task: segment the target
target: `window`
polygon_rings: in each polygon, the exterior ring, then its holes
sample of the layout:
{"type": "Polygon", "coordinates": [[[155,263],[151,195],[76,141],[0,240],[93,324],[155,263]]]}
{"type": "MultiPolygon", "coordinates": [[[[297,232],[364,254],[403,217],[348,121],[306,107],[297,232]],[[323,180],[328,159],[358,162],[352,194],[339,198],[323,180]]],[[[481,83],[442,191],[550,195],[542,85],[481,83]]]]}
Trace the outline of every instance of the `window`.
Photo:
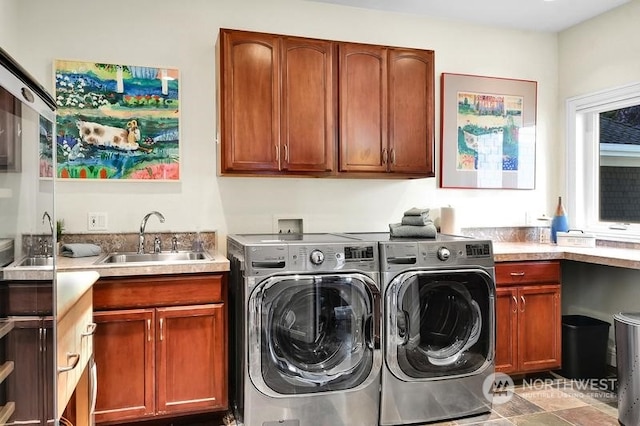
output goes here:
{"type": "Polygon", "coordinates": [[[627,240],[640,240],[640,82],[625,86],[568,99],[567,104],[567,205],[571,226],[595,233],[602,237],[627,240]]]}

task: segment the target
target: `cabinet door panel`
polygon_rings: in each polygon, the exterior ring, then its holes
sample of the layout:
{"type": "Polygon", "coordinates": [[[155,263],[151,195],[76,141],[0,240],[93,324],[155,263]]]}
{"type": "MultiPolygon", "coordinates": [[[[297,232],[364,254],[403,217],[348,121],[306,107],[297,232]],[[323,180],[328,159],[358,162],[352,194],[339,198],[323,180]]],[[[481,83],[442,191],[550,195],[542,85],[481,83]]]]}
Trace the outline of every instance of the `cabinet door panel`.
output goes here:
{"type": "Polygon", "coordinates": [[[497,372],[509,373],[517,370],[518,309],[517,298],[517,290],[509,288],[498,288],[496,291],[496,341],[495,368],[497,372]]]}
{"type": "MultiPolygon", "coordinates": [[[[30,424],[43,424],[43,403],[45,395],[49,395],[52,401],[53,389],[48,389],[45,385],[52,386],[51,381],[44,379],[53,378],[52,361],[48,362],[42,359],[43,348],[49,351],[49,358],[53,359],[51,348],[52,337],[48,339],[46,346],[43,346],[43,337],[44,329],[42,318],[14,318],[14,328],[6,337],[7,341],[6,354],[7,360],[14,361],[14,370],[7,378],[7,400],[15,402],[15,411],[10,418],[10,422],[30,424]],[[42,369],[46,366],[52,368],[45,373],[42,369]]],[[[52,329],[48,329],[46,334],[53,335],[52,329]]]]}
{"type": "Polygon", "coordinates": [[[155,315],[153,309],[140,309],[138,310],[108,311],[94,313],[94,320],[97,324],[94,340],[95,360],[97,368],[98,388],[95,418],[97,422],[130,419],[154,415],[154,349],[155,329],[154,325],[155,315]]]}
{"type": "Polygon", "coordinates": [[[519,330],[518,355],[521,372],[558,368],[561,364],[561,318],[560,285],[545,285],[543,286],[524,286],[519,289],[519,330]]]}
{"type": "Polygon", "coordinates": [[[410,173],[420,173],[430,176],[434,176],[433,160],[434,138],[434,67],[432,51],[422,51],[395,49],[389,49],[389,156],[390,170],[395,172],[410,173]]]}
{"type": "Polygon", "coordinates": [[[340,171],[386,171],[387,167],[385,160],[387,145],[387,58],[386,49],[382,47],[343,43],[339,45],[340,55],[339,74],[340,98],[339,102],[340,118],[340,171]]]}
{"type": "Polygon", "coordinates": [[[224,372],[226,365],[226,349],[224,343],[224,309],[222,304],[183,307],[157,308],[158,344],[157,353],[158,413],[163,414],[198,409],[207,409],[227,406],[224,372]]]}
{"type": "Polygon", "coordinates": [[[333,42],[295,38],[283,38],[282,82],[282,123],[281,158],[284,169],[294,171],[331,171],[333,167],[333,153],[335,146],[333,79],[334,68],[333,42]]]}
{"type": "Polygon", "coordinates": [[[221,122],[224,141],[223,164],[223,171],[279,170],[278,148],[280,116],[279,112],[280,96],[279,78],[278,37],[270,35],[222,30],[223,44],[220,90],[222,91],[223,113],[221,122]]]}

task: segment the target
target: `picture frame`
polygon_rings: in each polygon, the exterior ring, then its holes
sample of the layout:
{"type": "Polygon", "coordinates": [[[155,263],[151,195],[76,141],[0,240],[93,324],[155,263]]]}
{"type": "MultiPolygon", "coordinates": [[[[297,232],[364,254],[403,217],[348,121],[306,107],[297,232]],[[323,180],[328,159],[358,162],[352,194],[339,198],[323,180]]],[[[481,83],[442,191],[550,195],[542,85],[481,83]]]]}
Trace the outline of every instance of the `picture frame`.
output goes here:
{"type": "Polygon", "coordinates": [[[172,68],[102,63],[98,62],[54,59],[55,96],[58,109],[56,120],[56,177],[62,180],[143,181],[180,181],[180,109],[179,70],[172,68]]]}
{"type": "Polygon", "coordinates": [[[54,146],[53,139],[53,123],[44,117],[39,115],[39,177],[45,180],[52,179],[54,172],[53,150],[54,146]]]}
{"type": "Polygon", "coordinates": [[[493,189],[535,189],[536,120],[537,114],[537,81],[449,73],[441,73],[441,113],[440,188],[493,189]]]}

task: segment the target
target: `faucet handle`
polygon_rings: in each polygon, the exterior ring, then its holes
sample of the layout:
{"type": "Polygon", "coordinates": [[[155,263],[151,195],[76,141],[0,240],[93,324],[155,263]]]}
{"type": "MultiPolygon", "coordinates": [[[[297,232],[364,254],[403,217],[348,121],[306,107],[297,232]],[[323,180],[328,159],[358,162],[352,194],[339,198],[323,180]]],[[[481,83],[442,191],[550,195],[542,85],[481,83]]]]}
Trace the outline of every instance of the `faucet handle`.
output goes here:
{"type": "Polygon", "coordinates": [[[156,235],[154,239],[154,253],[160,253],[162,250],[162,246],[161,239],[156,235]]]}
{"type": "Polygon", "coordinates": [[[173,252],[174,253],[178,251],[177,248],[178,243],[178,239],[177,236],[174,235],[171,240],[171,252],[173,252]]]}

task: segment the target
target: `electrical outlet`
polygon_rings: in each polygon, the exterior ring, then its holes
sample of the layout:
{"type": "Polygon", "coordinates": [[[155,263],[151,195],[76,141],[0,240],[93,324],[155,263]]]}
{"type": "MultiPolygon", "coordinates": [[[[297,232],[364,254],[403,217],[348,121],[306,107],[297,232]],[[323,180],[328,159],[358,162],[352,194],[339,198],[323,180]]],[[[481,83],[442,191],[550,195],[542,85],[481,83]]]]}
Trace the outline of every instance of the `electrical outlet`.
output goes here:
{"type": "Polygon", "coordinates": [[[102,231],[107,230],[107,212],[88,212],[88,218],[87,229],[91,231],[102,231]]]}

